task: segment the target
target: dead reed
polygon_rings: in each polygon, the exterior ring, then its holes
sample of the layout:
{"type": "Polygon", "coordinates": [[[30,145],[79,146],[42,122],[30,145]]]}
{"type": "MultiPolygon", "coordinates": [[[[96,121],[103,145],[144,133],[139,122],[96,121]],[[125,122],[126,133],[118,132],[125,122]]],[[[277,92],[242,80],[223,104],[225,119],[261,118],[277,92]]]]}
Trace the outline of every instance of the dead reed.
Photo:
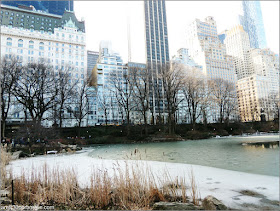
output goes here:
{"type": "MultiPolygon", "coordinates": [[[[105,168],[93,170],[90,179],[90,183],[87,187],[83,188],[79,185],[77,175],[74,169],[66,170],[62,170],[58,168],[49,168],[46,164],[38,169],[32,168],[30,175],[23,172],[19,178],[15,179],[15,203],[22,205],[32,205],[55,206],[56,209],[94,209],[103,210],[108,209],[131,210],[150,210],[155,202],[162,201],[175,201],[188,202],[187,190],[189,189],[185,183],[185,178],[177,178],[173,181],[167,169],[163,177],[155,177],[152,172],[150,167],[140,162],[136,162],[132,165],[125,164],[124,168],[117,161],[114,165],[113,172],[109,173],[105,168]]],[[[194,177],[190,184],[194,184],[196,188],[194,177]]],[[[199,202],[195,200],[196,204],[199,202]]]]}
{"type": "Polygon", "coordinates": [[[6,167],[10,161],[11,159],[11,154],[8,152],[7,151],[6,147],[3,147],[0,143],[0,176],[1,182],[0,187],[1,189],[5,189],[10,182],[11,178],[11,173],[8,171],[7,171],[6,167]]]}

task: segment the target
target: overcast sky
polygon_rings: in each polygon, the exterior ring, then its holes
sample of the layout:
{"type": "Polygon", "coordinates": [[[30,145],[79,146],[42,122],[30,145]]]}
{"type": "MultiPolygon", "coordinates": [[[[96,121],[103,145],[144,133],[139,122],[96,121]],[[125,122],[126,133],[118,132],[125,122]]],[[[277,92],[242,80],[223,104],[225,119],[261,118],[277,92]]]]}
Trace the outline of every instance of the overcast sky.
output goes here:
{"type": "MultiPolygon", "coordinates": [[[[145,62],[144,15],[144,6],[143,1],[74,1],[74,10],[78,19],[84,18],[86,26],[87,46],[87,50],[99,51],[99,44],[101,40],[111,40],[113,49],[121,54],[124,61],[127,61],[128,55],[128,41],[127,37],[128,33],[127,26],[130,21],[131,49],[131,57],[133,62],[145,62]]],[[[169,42],[170,58],[174,55],[179,48],[186,46],[186,26],[197,18],[201,20],[208,16],[213,16],[217,23],[218,33],[226,29],[229,29],[238,23],[238,16],[241,12],[241,1],[171,1],[166,1],[168,36],[169,42]]],[[[268,47],[275,52],[279,54],[279,1],[261,1],[262,11],[267,43],[268,47]]]]}

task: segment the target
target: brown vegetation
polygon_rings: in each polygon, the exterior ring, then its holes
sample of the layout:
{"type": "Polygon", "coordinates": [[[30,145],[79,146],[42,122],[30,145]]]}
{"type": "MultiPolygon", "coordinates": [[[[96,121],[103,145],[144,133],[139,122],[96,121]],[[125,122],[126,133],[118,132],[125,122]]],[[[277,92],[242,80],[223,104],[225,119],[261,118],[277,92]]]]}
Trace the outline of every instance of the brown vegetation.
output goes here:
{"type": "Polygon", "coordinates": [[[129,210],[140,209],[147,210],[152,209],[153,203],[161,201],[172,201],[189,202],[188,195],[189,190],[193,201],[197,204],[199,203],[197,196],[197,187],[192,176],[190,186],[186,186],[184,178],[177,179],[173,182],[167,170],[162,177],[157,179],[151,172],[150,168],[141,166],[138,162],[130,168],[127,163],[123,170],[117,162],[114,168],[114,173],[110,176],[107,169],[102,169],[94,170],[91,176],[90,185],[84,188],[81,187],[78,181],[76,172],[73,170],[61,170],[57,168],[50,169],[46,164],[40,169],[32,169],[29,175],[23,173],[21,177],[15,180],[15,203],[19,205],[32,205],[53,206],[57,209],[112,209],[129,210]]]}

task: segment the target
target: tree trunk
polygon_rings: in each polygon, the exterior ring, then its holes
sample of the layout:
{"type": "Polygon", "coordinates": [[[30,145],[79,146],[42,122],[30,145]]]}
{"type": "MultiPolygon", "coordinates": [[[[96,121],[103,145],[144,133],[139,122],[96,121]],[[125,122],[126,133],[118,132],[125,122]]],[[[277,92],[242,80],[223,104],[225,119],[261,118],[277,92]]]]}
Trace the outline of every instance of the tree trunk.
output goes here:
{"type": "MultiPolygon", "coordinates": [[[[1,135],[3,139],[5,136],[5,131],[6,121],[4,120],[2,120],[2,128],[1,135]]],[[[2,140],[2,139],[1,138],[1,140],[2,140]]]]}

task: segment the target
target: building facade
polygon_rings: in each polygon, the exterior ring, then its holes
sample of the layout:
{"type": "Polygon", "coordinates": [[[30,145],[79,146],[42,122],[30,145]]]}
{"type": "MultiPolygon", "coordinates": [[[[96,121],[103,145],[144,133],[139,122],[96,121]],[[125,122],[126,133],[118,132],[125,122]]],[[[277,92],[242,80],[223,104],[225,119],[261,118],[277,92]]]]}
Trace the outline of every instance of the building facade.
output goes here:
{"type": "Polygon", "coordinates": [[[99,52],[93,51],[89,51],[88,49],[87,54],[87,77],[90,78],[90,75],[97,62],[99,56],[99,52]]]}
{"type": "MultiPolygon", "coordinates": [[[[236,83],[236,76],[233,57],[226,53],[226,45],[222,44],[218,36],[216,22],[212,16],[207,16],[203,22],[197,19],[190,24],[187,29],[187,46],[190,55],[197,64],[202,66],[202,72],[198,71],[197,75],[202,74],[206,81],[207,80],[217,79],[219,78],[231,83],[234,84],[236,83]]],[[[217,122],[219,118],[219,108],[213,104],[208,106],[211,108],[208,113],[212,113],[208,118],[208,122],[217,122]]],[[[236,115],[232,115],[232,118],[236,118],[236,115]]]]}
{"type": "MultiPolygon", "coordinates": [[[[53,67],[56,75],[61,68],[63,70],[69,67],[71,71],[70,73],[71,81],[76,81],[80,84],[86,83],[86,73],[87,61],[85,33],[84,22],[79,22],[76,18],[74,12],[65,11],[63,16],[55,15],[34,10],[26,10],[14,7],[1,5],[1,12],[6,15],[1,17],[2,24],[1,27],[1,57],[11,58],[14,54],[21,63],[23,64],[34,62],[44,62],[53,67]],[[45,31],[44,29],[32,28],[29,23],[19,27],[16,25],[12,25],[7,22],[8,17],[20,17],[24,22],[28,22],[28,20],[33,20],[37,21],[39,19],[49,23],[52,22],[51,26],[48,26],[49,30],[45,31]],[[56,20],[59,25],[55,25],[54,20],[56,20]]],[[[15,105],[11,109],[10,115],[7,121],[24,121],[25,115],[22,109],[19,105],[15,105]]],[[[62,124],[64,127],[75,126],[75,120],[66,112],[64,114],[70,118],[62,124]]],[[[42,124],[49,127],[52,126],[52,121],[45,120],[42,124]]],[[[46,113],[46,118],[47,120],[50,114],[46,113]]],[[[83,125],[87,124],[83,121],[83,125]]]]}
{"type": "Polygon", "coordinates": [[[158,79],[162,71],[166,66],[169,62],[169,54],[168,37],[166,15],[165,0],[144,0],[145,22],[145,27],[146,49],[146,59],[147,67],[150,71],[150,75],[151,87],[150,102],[151,108],[153,108],[152,112],[154,117],[155,122],[157,118],[157,115],[161,116],[164,112],[164,106],[165,104],[163,100],[163,90],[162,81],[158,79]]]}
{"type": "Polygon", "coordinates": [[[260,1],[253,1],[243,0],[242,3],[243,15],[239,17],[239,21],[242,26],[243,26],[244,30],[248,33],[250,41],[250,46],[253,48],[266,48],[267,46],[265,33],[263,21],[260,1]]]}
{"type": "Polygon", "coordinates": [[[238,25],[227,32],[227,35],[225,40],[226,50],[227,54],[232,56],[234,60],[234,64],[236,72],[237,78],[237,79],[241,79],[248,76],[252,74],[252,69],[250,66],[250,43],[248,34],[244,30],[242,26],[238,25]]]}
{"type": "Polygon", "coordinates": [[[96,87],[97,96],[96,119],[96,124],[122,124],[125,120],[125,116],[124,111],[120,105],[117,98],[118,94],[117,86],[125,86],[125,81],[124,77],[127,73],[127,66],[125,66],[121,57],[118,53],[113,52],[111,43],[107,41],[102,41],[100,44],[99,57],[95,66],[92,72],[91,82],[91,86],[96,87]]]}
{"type": "Polygon", "coordinates": [[[235,83],[236,81],[236,76],[234,66],[233,58],[226,53],[226,45],[222,44],[219,38],[218,38],[216,22],[211,16],[206,18],[204,22],[197,19],[192,23],[188,26],[187,33],[187,46],[189,50],[190,55],[197,64],[203,66],[203,73],[208,79],[221,78],[230,82],[235,83]]]}
{"type": "Polygon", "coordinates": [[[73,11],[73,5],[74,1],[72,0],[68,0],[70,1],[1,1],[2,4],[16,7],[20,7],[25,8],[24,6],[26,6],[27,10],[31,5],[37,10],[39,10],[48,13],[58,15],[63,15],[65,10],[69,11],[73,11]]]}

